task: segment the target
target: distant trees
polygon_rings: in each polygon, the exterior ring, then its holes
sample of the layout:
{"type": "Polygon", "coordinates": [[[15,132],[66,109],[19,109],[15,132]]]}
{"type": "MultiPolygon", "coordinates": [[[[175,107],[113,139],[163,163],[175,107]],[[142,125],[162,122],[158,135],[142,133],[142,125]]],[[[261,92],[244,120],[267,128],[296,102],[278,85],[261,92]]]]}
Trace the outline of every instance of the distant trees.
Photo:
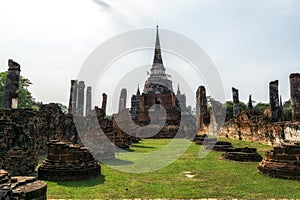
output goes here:
{"type": "Polygon", "coordinates": [[[253,109],[258,112],[260,113],[258,114],[264,115],[264,112],[265,110],[270,108],[270,104],[268,103],[262,103],[260,102],[256,104],[253,109]]]}
{"type": "MultiPolygon", "coordinates": [[[[226,101],[223,105],[224,108],[226,108],[226,115],[225,119],[226,121],[232,119],[233,117],[233,102],[231,101],[226,101]]],[[[246,110],[248,108],[246,104],[242,102],[241,103],[240,101],[239,106],[240,111],[246,110]]]]}

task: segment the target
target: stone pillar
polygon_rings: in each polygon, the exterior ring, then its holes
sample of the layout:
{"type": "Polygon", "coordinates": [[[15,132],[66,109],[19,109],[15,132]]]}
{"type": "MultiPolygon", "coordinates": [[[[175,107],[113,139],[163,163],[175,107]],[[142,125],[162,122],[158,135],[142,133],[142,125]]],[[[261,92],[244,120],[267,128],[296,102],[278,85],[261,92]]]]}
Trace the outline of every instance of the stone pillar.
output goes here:
{"type": "Polygon", "coordinates": [[[2,103],[2,107],[5,108],[17,108],[18,102],[19,81],[20,79],[20,65],[12,60],[10,58],[8,61],[8,67],[9,65],[8,71],[4,93],[2,103]]]}
{"type": "Polygon", "coordinates": [[[78,88],[78,105],[76,115],[81,116],[83,116],[84,106],[84,93],[85,85],[84,81],[79,81],[78,88]]]}
{"type": "Polygon", "coordinates": [[[250,110],[254,109],[253,108],[252,99],[251,95],[249,95],[248,108],[250,110]]]}
{"type": "Polygon", "coordinates": [[[225,111],[222,106],[222,103],[216,100],[212,99],[211,98],[211,103],[212,107],[210,116],[210,124],[211,130],[212,130],[214,134],[218,134],[220,129],[222,126],[225,120],[225,111]]]}
{"type": "Polygon", "coordinates": [[[125,109],[126,109],[127,92],[127,91],[124,87],[121,91],[120,97],[119,100],[119,112],[125,109]]]}
{"type": "Polygon", "coordinates": [[[90,114],[88,113],[90,113],[92,109],[92,104],[91,106],[92,102],[92,99],[90,98],[92,98],[91,94],[92,96],[91,92],[92,90],[91,86],[89,86],[87,87],[86,96],[86,116],[90,114]]]}
{"type": "Polygon", "coordinates": [[[280,116],[279,98],[278,91],[278,80],[274,80],[276,81],[271,81],[269,84],[269,95],[270,104],[271,120],[274,121],[278,121],[280,116]]]}
{"type": "Polygon", "coordinates": [[[291,73],[289,79],[290,77],[290,93],[291,97],[292,115],[292,120],[295,121],[299,121],[300,119],[300,73],[291,73]]]}
{"type": "Polygon", "coordinates": [[[68,113],[71,114],[75,113],[76,109],[76,105],[77,91],[77,80],[71,80],[70,94],[69,103],[68,113]]]}
{"type": "Polygon", "coordinates": [[[234,117],[238,115],[240,111],[239,106],[239,93],[238,89],[237,89],[233,87],[232,87],[233,103],[233,117],[234,117]]]}
{"type": "Polygon", "coordinates": [[[207,108],[207,104],[206,91],[204,86],[200,86],[197,91],[196,94],[196,103],[197,101],[196,108],[196,116],[197,130],[199,131],[203,131],[205,130],[205,126],[209,125],[209,114],[207,108]]]}
{"type": "Polygon", "coordinates": [[[102,100],[102,109],[106,115],[107,98],[107,96],[104,92],[102,95],[103,99],[102,100]]]}
{"type": "Polygon", "coordinates": [[[78,106],[78,81],[76,80],[75,79],[74,86],[72,101],[72,114],[75,115],[76,115],[77,110],[78,106]]]}

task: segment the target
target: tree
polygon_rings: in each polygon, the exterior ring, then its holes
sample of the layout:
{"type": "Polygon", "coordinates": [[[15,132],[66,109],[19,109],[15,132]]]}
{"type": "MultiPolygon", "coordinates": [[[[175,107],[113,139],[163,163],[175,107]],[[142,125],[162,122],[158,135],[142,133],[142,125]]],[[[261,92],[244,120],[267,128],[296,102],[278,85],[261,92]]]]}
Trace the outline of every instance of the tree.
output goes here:
{"type": "Polygon", "coordinates": [[[264,115],[264,112],[265,110],[270,108],[270,105],[267,103],[262,103],[261,102],[257,103],[254,107],[254,110],[258,112],[259,112],[260,115],[264,115]]]}
{"type": "MultiPolygon", "coordinates": [[[[224,105],[223,103],[223,107],[226,108],[226,116],[225,120],[227,121],[233,118],[233,102],[231,101],[226,101],[224,105]]],[[[244,110],[247,110],[248,108],[246,104],[240,101],[239,104],[239,108],[240,112],[244,110]]]]}
{"type": "MultiPolygon", "coordinates": [[[[30,108],[37,107],[38,105],[38,104],[32,96],[28,89],[29,86],[32,85],[31,81],[28,79],[21,76],[20,77],[20,81],[18,99],[18,108],[30,108]]],[[[6,79],[8,72],[0,72],[0,103],[2,106],[2,100],[4,95],[4,91],[6,83],[6,79]]]]}

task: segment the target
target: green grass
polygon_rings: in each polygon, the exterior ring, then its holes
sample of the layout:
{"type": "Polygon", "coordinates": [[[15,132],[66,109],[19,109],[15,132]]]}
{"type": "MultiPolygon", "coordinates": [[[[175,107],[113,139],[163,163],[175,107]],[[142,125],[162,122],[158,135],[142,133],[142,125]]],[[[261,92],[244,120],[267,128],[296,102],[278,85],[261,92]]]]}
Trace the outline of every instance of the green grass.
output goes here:
{"type": "MultiPolygon", "coordinates": [[[[300,198],[300,181],[285,180],[272,178],[260,175],[257,170],[258,163],[248,163],[220,160],[221,152],[211,151],[205,158],[199,159],[199,150],[203,147],[192,144],[188,150],[178,159],[170,165],[159,170],[147,173],[129,173],[121,172],[104,165],[102,165],[102,176],[98,178],[84,181],[70,182],[48,182],[48,198],[86,199],[99,198],[103,199],[116,198],[207,198],[211,197],[216,198],[250,198],[254,199],[269,198],[300,198]],[[186,177],[184,172],[189,170],[195,177],[191,178],[186,177]]],[[[171,141],[167,139],[162,139],[156,140],[152,139],[142,140],[139,144],[132,145],[134,152],[145,153],[161,149],[171,141]]],[[[272,149],[270,146],[254,143],[242,141],[230,140],[222,138],[223,140],[232,142],[235,147],[256,147],[263,156],[265,151],[272,149]]],[[[136,159],[133,154],[123,154],[121,153],[116,156],[120,159],[134,162],[136,159]]],[[[125,162],[126,165],[131,166],[130,162],[125,162]]]]}

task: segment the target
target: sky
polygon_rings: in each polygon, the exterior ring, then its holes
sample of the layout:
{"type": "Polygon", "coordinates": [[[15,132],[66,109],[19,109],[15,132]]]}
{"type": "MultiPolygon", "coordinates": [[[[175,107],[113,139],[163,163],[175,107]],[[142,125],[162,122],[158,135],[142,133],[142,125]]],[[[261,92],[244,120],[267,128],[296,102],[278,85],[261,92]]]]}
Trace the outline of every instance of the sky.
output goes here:
{"type": "MultiPolygon", "coordinates": [[[[94,50],[104,42],[117,35],[129,31],[144,28],[155,28],[157,22],[162,29],[174,31],[186,36],[202,47],[214,64],[222,80],[226,99],[231,100],[231,86],[239,89],[241,101],[247,102],[249,94],[252,94],[252,99],[258,102],[268,102],[268,83],[273,80],[279,80],[279,92],[284,100],[288,100],[290,96],[289,83],[289,73],[300,72],[300,0],[294,0],[159,0],[32,0],[0,0],[0,71],[7,71],[7,59],[13,59],[21,65],[21,74],[25,77],[30,79],[33,84],[29,89],[37,100],[44,103],[59,102],[68,105],[70,86],[70,80],[76,78],[84,62],[94,50]]],[[[106,78],[118,83],[118,79],[114,75],[121,67],[126,68],[132,59],[135,66],[144,66],[148,58],[150,65],[152,60],[152,51],[148,51],[141,55],[130,55],[126,58],[121,58],[114,64],[116,69],[108,74],[106,78]],[[142,57],[143,61],[139,63],[138,60],[142,57]]],[[[172,66],[185,64],[180,59],[170,56],[167,52],[163,52],[163,57],[168,73],[176,71],[172,66]]],[[[104,92],[108,93],[108,101],[112,104],[117,104],[118,91],[111,94],[112,90],[109,85],[101,88],[96,94],[104,92]]],[[[204,83],[191,82],[191,91],[196,91],[197,87],[204,83]]],[[[195,107],[194,96],[188,96],[188,105],[195,107]]],[[[146,73],[139,78],[137,83],[142,89],[143,81],[146,77],[146,73]]],[[[173,79],[173,87],[177,88],[178,81],[174,80],[176,75],[173,79]]],[[[129,90],[128,95],[128,101],[133,91],[129,90]]],[[[100,105],[98,98],[93,104],[100,105]]],[[[155,31],[153,37],[148,39],[155,41],[155,31]]],[[[112,108],[113,113],[116,108],[112,108]]]]}

